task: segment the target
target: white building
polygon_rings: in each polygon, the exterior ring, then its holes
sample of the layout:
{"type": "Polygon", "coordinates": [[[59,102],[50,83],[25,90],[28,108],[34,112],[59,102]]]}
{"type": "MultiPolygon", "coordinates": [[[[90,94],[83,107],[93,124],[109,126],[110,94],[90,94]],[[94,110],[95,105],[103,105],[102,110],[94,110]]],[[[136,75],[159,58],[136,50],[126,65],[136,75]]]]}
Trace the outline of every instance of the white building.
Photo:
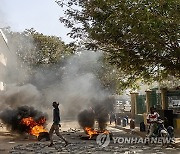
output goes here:
{"type": "Polygon", "coordinates": [[[7,40],[2,30],[0,28],[0,91],[4,90],[5,88],[5,81],[4,83],[5,79],[6,67],[7,63],[7,59],[5,55],[6,51],[7,53],[9,49],[8,48],[7,44],[7,40]]]}
{"type": "Polygon", "coordinates": [[[115,112],[117,113],[130,112],[131,108],[130,99],[129,100],[128,96],[124,95],[113,95],[115,99],[116,103],[114,105],[115,112]]]}

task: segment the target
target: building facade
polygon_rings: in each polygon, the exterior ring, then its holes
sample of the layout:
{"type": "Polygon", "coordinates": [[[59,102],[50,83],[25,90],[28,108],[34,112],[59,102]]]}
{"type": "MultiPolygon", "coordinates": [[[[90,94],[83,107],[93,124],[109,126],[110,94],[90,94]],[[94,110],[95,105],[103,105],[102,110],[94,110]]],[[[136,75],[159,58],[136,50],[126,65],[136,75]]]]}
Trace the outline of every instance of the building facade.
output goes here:
{"type": "Polygon", "coordinates": [[[7,61],[6,52],[8,52],[7,40],[2,30],[0,28],[0,91],[5,90],[5,79],[6,71],[7,61]]]}

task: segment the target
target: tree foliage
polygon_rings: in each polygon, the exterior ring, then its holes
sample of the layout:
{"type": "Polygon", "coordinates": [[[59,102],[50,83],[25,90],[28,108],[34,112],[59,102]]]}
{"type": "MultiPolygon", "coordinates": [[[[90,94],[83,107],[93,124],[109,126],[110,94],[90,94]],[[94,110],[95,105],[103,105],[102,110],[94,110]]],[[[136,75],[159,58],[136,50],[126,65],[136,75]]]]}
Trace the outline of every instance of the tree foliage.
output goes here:
{"type": "Polygon", "coordinates": [[[126,75],[124,79],[126,83],[132,84],[137,80],[141,78],[145,82],[162,80],[170,75],[180,79],[180,52],[179,48],[180,42],[180,30],[179,32],[180,24],[180,0],[147,0],[149,1],[141,0],[77,0],[79,1],[71,0],[58,0],[56,1],[60,6],[65,8],[65,16],[59,19],[69,28],[71,28],[70,36],[74,38],[81,38],[90,40],[89,45],[100,49],[106,52],[106,57],[109,63],[116,66],[121,73],[126,75]]]}
{"type": "Polygon", "coordinates": [[[10,51],[8,52],[7,59],[7,75],[9,76],[6,82],[9,83],[17,82],[20,84],[24,84],[25,82],[29,82],[36,85],[39,85],[39,88],[42,88],[46,86],[46,84],[39,84],[38,74],[40,74],[45,77],[48,82],[54,82],[60,78],[61,74],[59,70],[64,63],[65,63],[67,59],[70,55],[74,54],[74,51],[71,45],[66,45],[61,39],[61,38],[54,36],[48,36],[38,32],[36,30],[32,29],[26,30],[23,32],[15,32],[10,30],[12,29],[8,28],[6,28],[3,30],[7,38],[10,51]],[[50,77],[51,74],[53,74],[53,77],[50,77]]]}
{"type": "Polygon", "coordinates": [[[48,36],[38,32],[32,28],[28,29],[23,32],[13,32],[9,29],[6,29],[6,34],[8,38],[8,43],[11,48],[18,56],[23,62],[31,66],[37,66],[43,64],[54,64],[65,58],[66,56],[70,55],[74,52],[73,51],[70,46],[66,45],[59,37],[53,36],[48,36]]]}

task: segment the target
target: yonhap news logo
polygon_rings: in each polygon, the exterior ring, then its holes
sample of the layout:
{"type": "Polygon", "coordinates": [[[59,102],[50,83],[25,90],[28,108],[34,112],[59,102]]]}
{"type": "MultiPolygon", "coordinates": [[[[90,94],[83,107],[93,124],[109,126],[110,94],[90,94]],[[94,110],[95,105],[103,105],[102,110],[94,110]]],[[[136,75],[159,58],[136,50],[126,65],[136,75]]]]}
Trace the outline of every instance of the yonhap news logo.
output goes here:
{"type": "Polygon", "coordinates": [[[113,137],[113,141],[114,143],[123,144],[144,144],[148,143],[155,144],[165,144],[172,143],[170,142],[174,139],[167,137],[150,137],[152,138],[146,137],[145,138],[139,137],[113,137]]]}
{"type": "Polygon", "coordinates": [[[101,147],[105,147],[109,145],[110,141],[110,137],[109,134],[105,134],[101,133],[103,134],[99,134],[96,139],[97,144],[101,147]]]}
{"type": "MultiPolygon", "coordinates": [[[[173,138],[165,137],[153,137],[149,138],[147,137],[143,138],[141,137],[112,137],[112,143],[117,144],[144,144],[148,143],[153,144],[167,144],[171,143],[174,139],[173,138]]],[[[111,141],[109,134],[99,134],[96,139],[97,144],[101,147],[105,147],[109,145],[111,141]]]]}

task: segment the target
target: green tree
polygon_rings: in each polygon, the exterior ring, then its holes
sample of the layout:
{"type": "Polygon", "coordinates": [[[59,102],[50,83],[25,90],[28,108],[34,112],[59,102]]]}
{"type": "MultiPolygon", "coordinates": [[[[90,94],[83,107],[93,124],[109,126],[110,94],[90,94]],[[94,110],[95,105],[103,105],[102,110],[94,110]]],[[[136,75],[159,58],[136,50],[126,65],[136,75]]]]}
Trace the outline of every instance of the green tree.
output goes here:
{"type": "Polygon", "coordinates": [[[180,14],[180,0],[159,0],[161,1],[153,0],[144,1],[136,0],[86,0],[88,1],[81,0],[77,1],[73,0],[57,0],[56,2],[61,6],[65,8],[65,16],[59,19],[69,28],[71,28],[70,36],[74,38],[81,38],[91,40],[89,45],[102,50],[106,52],[106,57],[109,63],[116,66],[119,71],[123,74],[126,75],[125,82],[127,86],[142,78],[144,82],[163,80],[169,75],[170,75],[178,79],[180,78],[180,52],[179,48],[180,42],[179,32],[180,14]]]}
{"type": "Polygon", "coordinates": [[[34,63],[35,64],[54,64],[65,58],[67,56],[72,54],[73,52],[70,47],[63,42],[60,37],[54,36],[48,36],[38,32],[32,28],[33,29],[28,29],[24,31],[24,34],[29,36],[33,41],[32,42],[33,47],[34,48],[30,49],[34,51],[31,51],[34,63]]]}
{"type": "Polygon", "coordinates": [[[66,58],[66,56],[70,55],[74,52],[70,46],[65,44],[61,39],[61,38],[54,36],[48,36],[38,32],[32,28],[31,29],[27,29],[23,32],[13,32],[9,29],[6,30],[6,34],[8,38],[8,43],[10,47],[18,56],[25,63],[34,66],[44,64],[53,64],[57,63],[61,60],[66,58]]]}
{"type": "Polygon", "coordinates": [[[32,28],[33,29],[26,30],[23,32],[17,32],[11,31],[10,27],[5,29],[3,30],[8,40],[8,45],[10,50],[8,53],[10,54],[5,57],[8,57],[8,61],[7,66],[9,68],[7,73],[9,77],[7,82],[11,83],[12,82],[17,81],[21,83],[30,82],[35,82],[37,81],[33,80],[35,75],[39,72],[42,74],[46,75],[50,73],[54,74],[54,78],[59,78],[58,69],[59,69],[70,55],[74,54],[74,47],[73,45],[65,44],[61,39],[61,38],[54,36],[48,36],[38,32],[32,28]]]}

